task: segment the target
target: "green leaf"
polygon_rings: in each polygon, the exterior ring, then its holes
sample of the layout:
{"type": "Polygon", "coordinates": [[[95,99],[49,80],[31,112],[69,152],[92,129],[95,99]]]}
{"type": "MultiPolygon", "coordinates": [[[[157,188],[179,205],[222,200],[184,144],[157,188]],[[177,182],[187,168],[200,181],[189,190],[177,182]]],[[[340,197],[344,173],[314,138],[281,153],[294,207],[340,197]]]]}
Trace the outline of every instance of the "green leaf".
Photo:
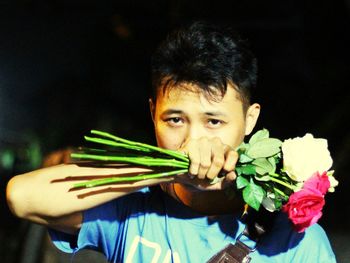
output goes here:
{"type": "Polygon", "coordinates": [[[242,174],[249,175],[254,175],[256,174],[255,167],[255,166],[251,164],[247,164],[247,165],[240,166],[236,166],[235,170],[239,176],[240,175],[242,174]]]}
{"type": "Polygon", "coordinates": [[[281,206],[282,208],[282,203],[283,197],[275,191],[273,192],[268,191],[266,194],[266,197],[264,197],[262,204],[267,210],[272,212],[273,211],[280,210],[281,206]]]}
{"type": "Polygon", "coordinates": [[[212,185],[213,185],[219,182],[221,180],[217,177],[216,177],[212,179],[209,184],[212,185]]]}
{"type": "Polygon", "coordinates": [[[263,129],[258,131],[253,135],[252,136],[249,141],[249,144],[253,144],[256,143],[256,142],[266,138],[269,138],[269,132],[267,129],[263,129]]]}
{"type": "Polygon", "coordinates": [[[242,176],[238,176],[236,180],[237,189],[240,189],[246,187],[249,183],[249,181],[247,179],[242,176]]]}
{"type": "Polygon", "coordinates": [[[264,175],[262,176],[256,175],[254,178],[259,181],[265,181],[266,182],[271,180],[271,177],[268,175],[264,175]]]}
{"type": "Polygon", "coordinates": [[[267,159],[270,164],[271,164],[272,168],[272,170],[268,173],[275,173],[276,171],[276,163],[277,159],[276,161],[277,157],[276,159],[273,155],[272,157],[270,157],[267,159]]]}
{"type": "Polygon", "coordinates": [[[273,138],[266,138],[259,141],[258,141],[249,148],[246,153],[249,157],[256,159],[257,158],[264,158],[272,156],[280,152],[280,148],[282,143],[279,139],[273,138]]]}
{"type": "Polygon", "coordinates": [[[239,158],[239,162],[242,163],[247,163],[252,161],[255,159],[250,158],[250,157],[243,153],[241,154],[240,154],[239,158]]]}
{"type": "Polygon", "coordinates": [[[270,162],[265,158],[257,158],[251,163],[254,164],[256,167],[256,172],[261,175],[263,175],[274,171],[274,168],[270,162]]]}
{"type": "Polygon", "coordinates": [[[266,196],[268,197],[264,197],[262,203],[263,207],[267,210],[271,212],[275,211],[277,210],[276,206],[276,202],[275,198],[273,198],[266,196]]]}
{"type": "Polygon", "coordinates": [[[240,154],[242,154],[246,152],[247,150],[248,148],[249,150],[250,145],[251,144],[242,142],[236,149],[236,151],[240,154]]]}
{"type": "Polygon", "coordinates": [[[280,210],[282,207],[282,200],[278,199],[274,199],[275,206],[276,210],[280,210]]]}
{"type": "Polygon", "coordinates": [[[261,175],[261,176],[267,173],[265,169],[257,166],[256,169],[257,175],[261,175]]]}
{"type": "Polygon", "coordinates": [[[258,211],[261,205],[262,201],[266,194],[262,187],[258,185],[257,185],[251,180],[249,184],[244,188],[243,193],[243,198],[244,200],[249,206],[258,211]]]}

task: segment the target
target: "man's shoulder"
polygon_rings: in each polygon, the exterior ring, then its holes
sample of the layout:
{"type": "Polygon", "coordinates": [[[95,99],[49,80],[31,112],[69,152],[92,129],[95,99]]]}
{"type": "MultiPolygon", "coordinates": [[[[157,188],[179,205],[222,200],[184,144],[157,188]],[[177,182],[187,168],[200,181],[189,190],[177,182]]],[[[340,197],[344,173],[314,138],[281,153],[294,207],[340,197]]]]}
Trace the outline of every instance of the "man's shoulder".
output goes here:
{"type": "Polygon", "coordinates": [[[318,242],[328,242],[328,238],[324,229],[322,226],[316,223],[310,226],[303,232],[297,232],[293,227],[292,223],[288,218],[288,217],[285,213],[281,212],[280,212],[275,223],[274,229],[274,233],[280,235],[285,236],[285,235],[289,237],[293,241],[298,243],[303,242],[307,244],[312,240],[314,244],[318,242]]]}
{"type": "Polygon", "coordinates": [[[304,232],[300,233],[294,230],[292,225],[285,213],[281,212],[277,217],[274,223],[274,226],[271,231],[263,238],[259,253],[265,256],[273,257],[273,256],[293,259],[298,260],[302,260],[302,262],[312,262],[311,259],[329,259],[329,262],[335,262],[335,257],[326,233],[322,226],[318,224],[314,224],[307,228],[304,232]]]}

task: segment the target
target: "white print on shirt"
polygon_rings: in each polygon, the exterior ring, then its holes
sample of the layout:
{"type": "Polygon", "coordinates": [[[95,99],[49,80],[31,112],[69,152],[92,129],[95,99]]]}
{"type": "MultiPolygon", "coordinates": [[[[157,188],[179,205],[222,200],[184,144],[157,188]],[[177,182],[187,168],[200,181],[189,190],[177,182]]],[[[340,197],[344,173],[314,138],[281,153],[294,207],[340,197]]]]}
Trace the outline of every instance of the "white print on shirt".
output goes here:
{"type": "Polygon", "coordinates": [[[179,254],[176,252],[172,252],[169,248],[164,259],[163,263],[170,263],[171,261],[171,254],[173,255],[174,263],[181,263],[180,260],[179,254]]]}
{"type": "MultiPolygon", "coordinates": [[[[142,245],[152,249],[154,250],[154,254],[152,259],[150,263],[159,263],[160,261],[161,250],[162,250],[160,245],[156,242],[152,242],[142,237],[137,235],[134,239],[132,243],[128,254],[126,258],[126,263],[131,263],[133,262],[133,258],[137,250],[137,247],[142,245]]],[[[166,254],[162,263],[170,263],[171,261],[171,255],[173,255],[174,263],[181,263],[180,260],[179,254],[177,252],[173,252],[169,249],[168,249],[166,254]]]]}

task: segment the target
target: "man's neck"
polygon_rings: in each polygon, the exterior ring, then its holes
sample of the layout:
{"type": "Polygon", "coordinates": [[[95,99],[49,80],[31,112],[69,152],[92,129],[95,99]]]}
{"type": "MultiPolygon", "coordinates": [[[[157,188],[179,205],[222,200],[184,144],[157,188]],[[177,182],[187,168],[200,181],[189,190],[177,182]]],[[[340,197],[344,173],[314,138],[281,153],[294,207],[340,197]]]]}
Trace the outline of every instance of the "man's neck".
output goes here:
{"type": "Polygon", "coordinates": [[[209,191],[202,191],[193,189],[189,186],[182,185],[182,184],[175,183],[173,186],[173,191],[169,194],[181,202],[195,211],[209,216],[212,215],[228,214],[237,213],[243,210],[244,203],[241,199],[235,196],[233,198],[229,198],[227,194],[223,190],[209,191]]]}

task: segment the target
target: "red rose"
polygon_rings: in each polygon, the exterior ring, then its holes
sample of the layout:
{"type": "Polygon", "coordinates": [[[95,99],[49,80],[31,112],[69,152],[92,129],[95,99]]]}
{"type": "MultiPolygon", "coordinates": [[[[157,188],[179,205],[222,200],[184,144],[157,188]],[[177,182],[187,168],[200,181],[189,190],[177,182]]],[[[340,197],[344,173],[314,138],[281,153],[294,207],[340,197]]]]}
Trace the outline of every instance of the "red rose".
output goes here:
{"type": "Polygon", "coordinates": [[[293,222],[295,230],[298,232],[302,232],[308,227],[313,224],[317,222],[322,215],[322,209],[325,203],[324,196],[330,186],[328,176],[324,172],[321,176],[317,173],[306,181],[303,187],[300,191],[294,193],[290,196],[287,204],[282,207],[282,211],[287,212],[289,219],[293,222]]]}

